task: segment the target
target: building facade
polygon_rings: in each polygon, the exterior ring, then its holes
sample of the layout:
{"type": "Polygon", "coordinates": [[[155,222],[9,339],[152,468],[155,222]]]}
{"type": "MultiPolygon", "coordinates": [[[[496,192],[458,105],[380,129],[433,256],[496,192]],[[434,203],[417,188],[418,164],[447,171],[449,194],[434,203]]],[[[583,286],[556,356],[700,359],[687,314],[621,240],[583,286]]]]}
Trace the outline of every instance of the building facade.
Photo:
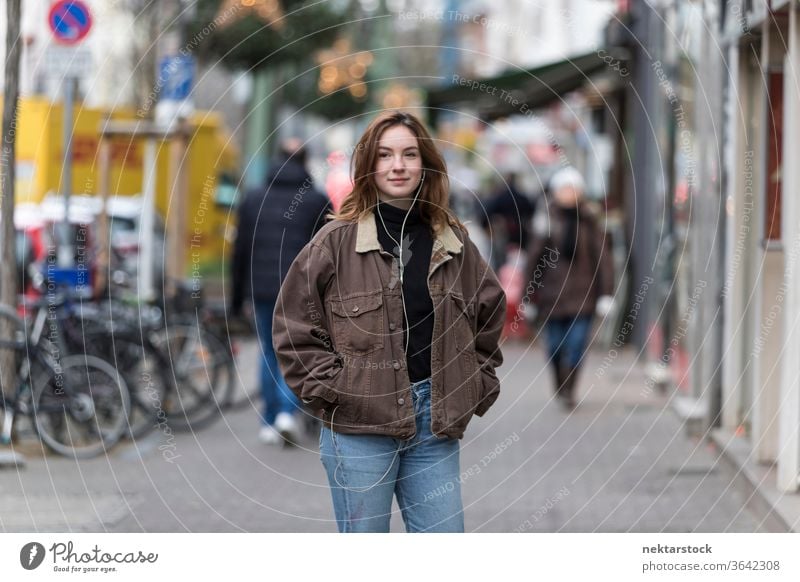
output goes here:
{"type": "Polygon", "coordinates": [[[660,282],[644,313],[647,325],[639,329],[639,344],[646,346],[653,384],[671,390],[676,410],[698,434],[710,435],[723,452],[734,451],[742,474],[758,475],[754,489],[773,489],[778,496],[800,490],[800,336],[797,331],[800,315],[800,204],[792,194],[800,184],[800,165],[795,164],[800,146],[800,4],[795,0],[704,0],[691,1],[632,2],[634,36],[641,43],[634,53],[636,75],[633,84],[643,103],[629,112],[627,133],[636,147],[631,159],[633,200],[637,205],[632,244],[641,250],[633,265],[634,281],[650,275],[660,282]]]}

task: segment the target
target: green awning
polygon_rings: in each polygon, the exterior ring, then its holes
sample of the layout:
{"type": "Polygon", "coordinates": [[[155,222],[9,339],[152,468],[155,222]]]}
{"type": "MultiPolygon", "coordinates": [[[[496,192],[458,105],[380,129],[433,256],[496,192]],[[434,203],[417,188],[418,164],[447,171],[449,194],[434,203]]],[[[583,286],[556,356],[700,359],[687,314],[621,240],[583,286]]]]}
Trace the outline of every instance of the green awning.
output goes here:
{"type": "Polygon", "coordinates": [[[477,108],[479,116],[486,121],[539,108],[582,86],[590,76],[611,66],[606,55],[612,55],[611,59],[624,66],[626,61],[619,52],[608,49],[604,52],[596,51],[526,70],[513,70],[491,78],[474,79],[458,76],[452,77],[444,87],[428,90],[427,103],[431,115],[436,116],[442,110],[459,109],[467,105],[471,108],[477,108]]]}

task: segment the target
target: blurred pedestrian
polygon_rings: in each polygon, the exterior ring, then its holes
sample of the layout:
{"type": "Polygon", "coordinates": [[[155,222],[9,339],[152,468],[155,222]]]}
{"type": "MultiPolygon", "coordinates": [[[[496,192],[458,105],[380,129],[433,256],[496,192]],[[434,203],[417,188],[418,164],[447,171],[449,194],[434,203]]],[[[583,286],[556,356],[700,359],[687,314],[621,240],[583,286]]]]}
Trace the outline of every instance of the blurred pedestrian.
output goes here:
{"type": "Polygon", "coordinates": [[[463,225],[448,209],[448,178],[444,160],[419,118],[404,112],[385,112],[372,121],[358,143],[353,160],[354,187],[333,222],[326,225],[296,259],[282,287],[275,315],[275,349],[289,385],[309,406],[322,410],[323,426],[320,437],[321,458],[329,480],[338,528],[342,532],[389,531],[392,501],[396,495],[407,531],[464,531],[459,474],[459,442],[473,414],[484,415],[498,397],[500,386],[494,369],[503,362],[498,345],[505,311],[505,296],[495,276],[469,238],[463,225]]]}
{"type": "Polygon", "coordinates": [[[347,162],[347,158],[344,152],[337,150],[329,154],[327,158],[328,172],[325,181],[325,190],[333,206],[334,211],[338,212],[342,202],[347,195],[352,191],[352,183],[347,162]]]}
{"type": "Polygon", "coordinates": [[[508,256],[508,245],[514,245],[521,250],[527,249],[530,233],[530,223],[535,211],[535,205],[532,199],[519,189],[517,173],[511,172],[505,176],[504,182],[489,198],[486,202],[483,210],[480,214],[482,226],[489,231],[492,239],[498,243],[493,246],[493,267],[497,270],[506,264],[508,256]]]}
{"type": "Polygon", "coordinates": [[[302,436],[296,414],[300,403],[285,383],[276,361],[272,340],[273,313],[280,286],[293,260],[324,223],[331,206],[327,198],[314,189],[311,177],[305,168],[306,153],[299,138],[291,138],[283,144],[281,154],[275,161],[264,187],[249,192],[239,207],[238,216],[238,232],[234,250],[232,284],[232,313],[237,314],[241,312],[244,300],[249,296],[252,300],[258,337],[262,347],[261,386],[264,408],[259,438],[265,444],[278,444],[297,441],[302,436]]]}
{"type": "Polygon", "coordinates": [[[575,407],[577,379],[587,346],[593,314],[605,317],[613,308],[613,275],[610,250],[601,223],[599,210],[584,198],[585,186],[580,173],[571,166],[558,171],[550,180],[547,204],[534,218],[533,237],[527,263],[526,294],[534,307],[527,310],[529,316],[544,318],[550,365],[553,371],[555,392],[568,409],[575,407]]]}

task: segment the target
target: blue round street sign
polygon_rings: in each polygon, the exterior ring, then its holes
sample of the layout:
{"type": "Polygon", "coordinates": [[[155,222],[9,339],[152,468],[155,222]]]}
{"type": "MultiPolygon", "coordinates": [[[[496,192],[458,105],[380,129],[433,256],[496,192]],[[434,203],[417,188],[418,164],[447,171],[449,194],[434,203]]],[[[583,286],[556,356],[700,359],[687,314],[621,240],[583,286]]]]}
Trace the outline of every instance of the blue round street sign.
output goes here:
{"type": "Polygon", "coordinates": [[[59,0],[53,4],[49,12],[48,22],[55,39],[58,43],[70,45],[78,43],[84,39],[91,29],[92,21],[91,14],[86,4],[80,0],[59,0]]]}

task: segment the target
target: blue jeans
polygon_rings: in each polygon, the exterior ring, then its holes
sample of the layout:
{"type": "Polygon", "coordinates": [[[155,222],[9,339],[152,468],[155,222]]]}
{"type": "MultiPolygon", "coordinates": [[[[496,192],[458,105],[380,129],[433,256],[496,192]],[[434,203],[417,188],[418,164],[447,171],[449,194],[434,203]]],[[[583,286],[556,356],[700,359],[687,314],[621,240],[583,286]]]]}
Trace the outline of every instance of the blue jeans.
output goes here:
{"type": "Polygon", "coordinates": [[[262,357],[261,378],[261,390],[265,408],[262,420],[266,424],[270,425],[274,424],[277,414],[283,412],[294,413],[299,408],[300,404],[296,396],[291,392],[280,371],[272,343],[272,325],[275,302],[260,302],[254,302],[254,307],[256,323],[256,332],[261,344],[262,357]]]}
{"type": "Polygon", "coordinates": [[[430,393],[431,383],[429,379],[412,384],[412,390],[416,420],[416,436],[408,441],[377,435],[346,435],[334,432],[323,426],[320,436],[321,459],[327,473],[332,495],[336,521],[340,532],[389,532],[393,496],[396,495],[407,532],[464,532],[464,527],[459,474],[459,439],[435,437],[431,432],[430,393]]]}
{"type": "Polygon", "coordinates": [[[550,319],[546,323],[546,332],[548,349],[552,364],[557,366],[561,364],[573,368],[577,368],[581,362],[587,346],[587,342],[591,327],[592,315],[550,319]]]}

